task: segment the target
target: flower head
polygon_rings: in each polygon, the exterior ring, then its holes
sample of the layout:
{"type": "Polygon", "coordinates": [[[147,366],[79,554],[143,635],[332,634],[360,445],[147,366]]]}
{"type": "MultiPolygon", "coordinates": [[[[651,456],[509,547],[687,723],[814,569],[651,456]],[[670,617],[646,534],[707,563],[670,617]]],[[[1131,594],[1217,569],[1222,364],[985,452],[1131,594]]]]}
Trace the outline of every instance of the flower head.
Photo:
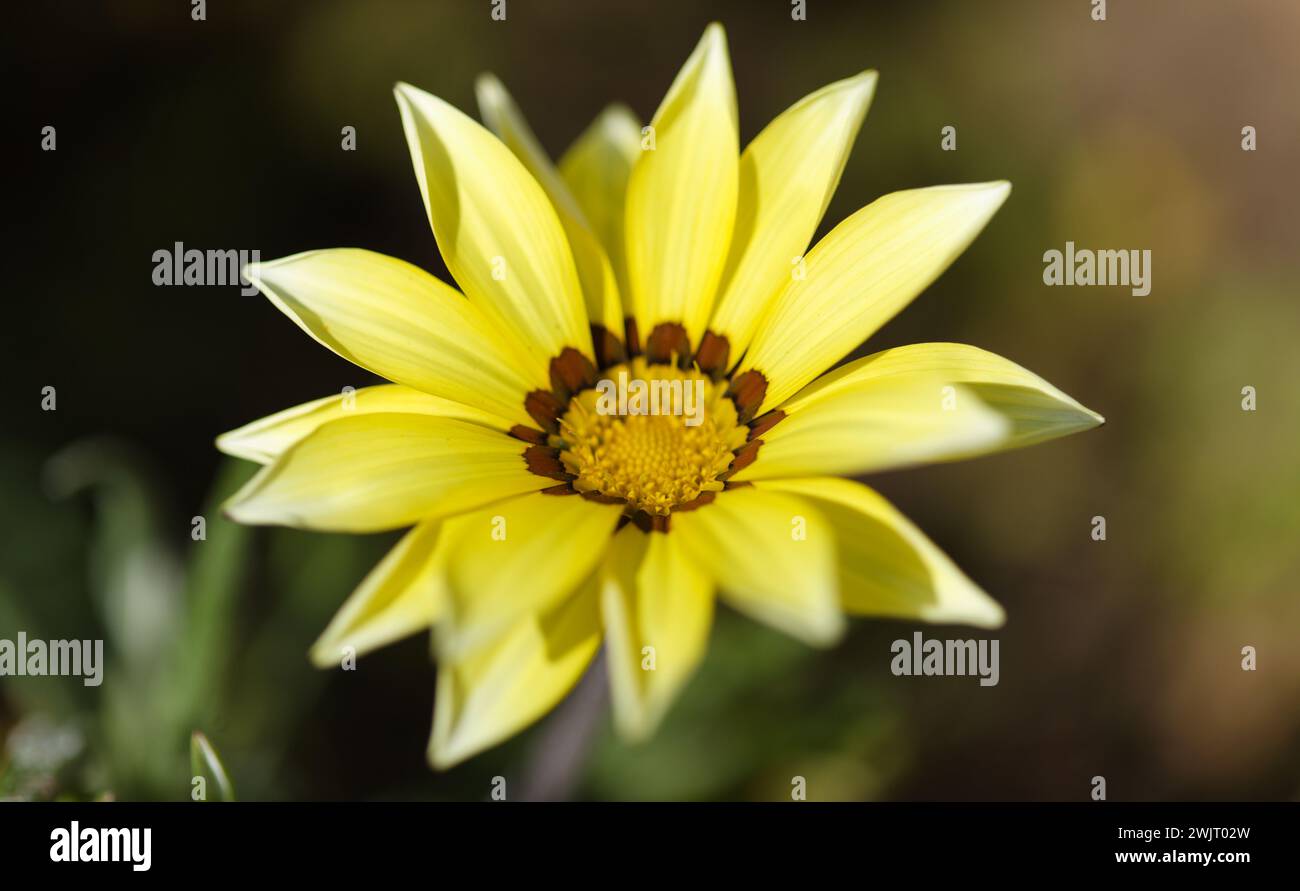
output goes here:
{"type": "Polygon", "coordinates": [[[321,666],[431,627],[440,670],[430,758],[438,767],[458,762],[518,731],[558,703],[605,644],[618,726],[629,738],[650,734],[702,658],[717,599],[812,644],[833,644],[848,613],[996,626],[1003,611],[879,494],[845,477],[1026,445],[1094,426],[1101,417],[1009,360],[960,344],[921,344],[884,351],[830,370],[943,272],[982,229],[1010,192],[1004,181],[893,192],[860,209],[809,249],[876,86],[872,71],[830,85],[793,104],[740,152],[734,90],[723,30],[708,28],[646,128],[620,105],[607,109],[553,166],[500,82],[486,75],[477,86],[486,129],[435,96],[401,83],[395,93],[433,235],[460,292],[404,261],[357,249],[315,251],[249,267],[246,275],[301,328],[335,353],[392,382],[298,406],[219,437],[220,449],[266,465],[226,506],[236,520],[358,533],[412,526],[345,604],[311,652],[321,666]]]}

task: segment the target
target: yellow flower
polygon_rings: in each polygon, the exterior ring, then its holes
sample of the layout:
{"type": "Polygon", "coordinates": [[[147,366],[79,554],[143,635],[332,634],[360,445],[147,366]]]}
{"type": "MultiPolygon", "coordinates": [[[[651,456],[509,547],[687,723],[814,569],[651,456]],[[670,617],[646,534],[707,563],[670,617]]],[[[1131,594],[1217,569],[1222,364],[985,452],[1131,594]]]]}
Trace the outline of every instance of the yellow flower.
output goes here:
{"type": "Polygon", "coordinates": [[[414,526],[345,603],[311,653],[322,667],[430,627],[440,667],[430,757],[438,768],[455,763],[517,732],[557,704],[605,643],[617,726],[630,739],[649,735],[701,660],[718,596],[735,609],[817,646],[831,645],[842,632],[845,613],[997,627],[1003,611],[883,498],[849,476],[1021,446],[1095,426],[1102,418],[1008,359],[960,344],[920,344],[880,352],[825,373],[940,275],[976,236],[1009,194],[1005,181],[889,193],[850,216],[804,254],[834,190],[876,85],[873,71],[826,86],[784,111],[740,153],[734,88],[723,29],[712,25],[680,72],[647,128],[622,106],[608,108],[553,166],[499,81],[485,76],[477,86],[482,113],[495,135],[437,97],[400,83],[395,94],[438,249],[463,294],[406,262],[355,248],[315,251],[249,267],[247,276],[308,334],[343,357],[391,382],[295,407],[219,437],[221,450],[266,465],[226,507],[236,521],[358,533],[414,526]],[[701,393],[702,422],[689,425],[683,415],[602,413],[594,387],[621,374],[701,393]]]}

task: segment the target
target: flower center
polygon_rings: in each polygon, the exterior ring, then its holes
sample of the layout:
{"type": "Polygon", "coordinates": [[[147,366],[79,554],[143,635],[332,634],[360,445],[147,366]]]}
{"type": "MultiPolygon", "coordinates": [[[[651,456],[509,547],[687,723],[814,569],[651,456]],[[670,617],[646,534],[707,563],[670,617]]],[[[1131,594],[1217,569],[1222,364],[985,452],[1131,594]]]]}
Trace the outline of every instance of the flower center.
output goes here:
{"type": "Polygon", "coordinates": [[[595,389],[585,389],[571,399],[560,423],[560,458],[575,490],[625,501],[631,509],[660,517],[708,492],[722,491],[724,484],[720,478],[748,437],[748,427],[739,423],[734,403],[725,396],[726,382],[714,382],[699,373],[637,359],[605,369],[595,389]]]}

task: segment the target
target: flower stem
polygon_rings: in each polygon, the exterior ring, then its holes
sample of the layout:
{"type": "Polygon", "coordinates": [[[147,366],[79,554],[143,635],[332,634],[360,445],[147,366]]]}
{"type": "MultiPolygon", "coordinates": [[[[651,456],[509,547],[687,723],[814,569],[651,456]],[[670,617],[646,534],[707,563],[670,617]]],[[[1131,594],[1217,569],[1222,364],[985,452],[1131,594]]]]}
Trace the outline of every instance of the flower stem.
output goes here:
{"type": "Polygon", "coordinates": [[[583,769],[607,710],[609,696],[605,654],[602,648],[577,686],[544,727],[525,767],[522,798],[526,801],[562,801],[571,799],[581,778],[583,769]]]}

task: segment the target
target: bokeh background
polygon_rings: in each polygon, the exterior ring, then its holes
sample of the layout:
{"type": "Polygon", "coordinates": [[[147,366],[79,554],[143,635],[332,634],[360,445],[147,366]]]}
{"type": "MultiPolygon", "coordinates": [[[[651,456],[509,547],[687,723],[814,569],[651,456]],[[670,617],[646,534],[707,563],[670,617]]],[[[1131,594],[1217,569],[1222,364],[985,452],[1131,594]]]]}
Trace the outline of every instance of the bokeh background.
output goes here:
{"type": "Polygon", "coordinates": [[[107,673],[100,689],[69,679],[0,679],[0,798],[186,798],[190,732],[200,728],[216,745],[242,799],[484,799],[496,774],[519,793],[599,799],[784,799],[800,774],[812,799],[1084,799],[1102,774],[1111,799],[1297,799],[1300,795],[1300,467],[1297,171],[1300,167],[1300,6],[1289,0],[1113,0],[1107,22],[1092,22],[1090,1],[809,3],[807,21],[792,21],[788,1],[654,3],[509,0],[507,21],[492,22],[490,1],[209,2],[206,22],[192,22],[188,1],[53,2],[12,7],[0,43],[9,66],[6,308],[0,474],[0,637],[106,638],[107,673]],[[414,639],[364,658],[354,673],[315,671],[304,654],[331,614],[393,539],[234,528],[213,507],[252,470],[215,452],[215,434],[293,404],[372,381],[303,335],[264,299],[227,288],[153,287],[151,253],[172,246],[260,250],[267,259],[317,247],[356,246],[388,252],[444,275],[414,181],[390,86],[404,79],[472,110],[474,76],[491,69],[512,89],[546,147],[557,156],[607,102],[623,99],[646,120],[710,19],[727,25],[740,101],[742,143],[801,95],[867,67],[882,73],[877,95],[821,231],[885,191],[946,182],[1011,179],[1013,196],[965,257],[868,345],[870,350],[926,339],[972,342],[1021,362],[1108,417],[1105,428],[1029,450],[871,479],[1007,608],[1000,684],[892,677],[889,645],[912,625],[858,620],[839,649],[819,653],[724,612],[703,667],[652,743],[628,748],[614,738],[596,685],[511,743],[440,775],[424,763],[435,679],[425,639],[414,639]],[[1154,289],[1044,287],[1041,254],[1069,240],[1088,248],[1151,249],[1154,289]],[[57,126],[57,152],[39,150],[40,127],[57,126]],[[191,517],[207,515],[207,541],[191,542],[191,517]],[[939,150],[943,126],[957,127],[958,151],[939,150]],[[340,150],[342,126],[357,127],[358,151],[340,150]],[[1244,125],[1258,128],[1258,151],[1241,151],[1244,125]],[[1107,541],[1090,539],[1092,516],[1107,517],[1107,541]],[[57,411],[40,410],[42,387],[57,387],[57,411]],[[1245,645],[1258,648],[1258,671],[1240,668],[1245,645]],[[1257,388],[1258,410],[1241,410],[1242,387],[1257,388]]]}

